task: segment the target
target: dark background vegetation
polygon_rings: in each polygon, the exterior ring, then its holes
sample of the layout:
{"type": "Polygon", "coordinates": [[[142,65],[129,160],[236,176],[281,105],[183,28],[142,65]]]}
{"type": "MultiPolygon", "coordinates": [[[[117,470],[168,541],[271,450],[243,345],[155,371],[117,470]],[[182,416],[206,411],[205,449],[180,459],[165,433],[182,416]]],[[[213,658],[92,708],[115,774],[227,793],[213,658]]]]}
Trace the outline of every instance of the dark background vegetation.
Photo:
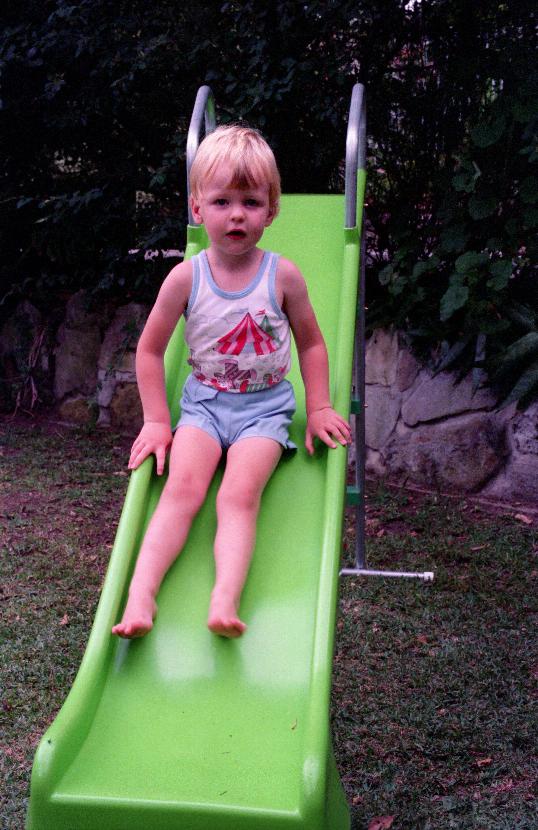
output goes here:
{"type": "Polygon", "coordinates": [[[148,261],[144,252],[183,248],[186,219],[184,160],[186,130],[197,88],[207,82],[215,89],[219,121],[242,120],[260,128],[274,146],[286,191],[321,192],[341,190],[345,125],[352,83],[359,79],[367,88],[369,189],[367,202],[369,327],[393,324],[439,368],[474,369],[478,383],[486,370],[501,399],[528,402],[538,393],[538,292],[535,267],[538,217],[536,19],[531,3],[452,0],[299,3],[258,1],[194,4],[157,0],[150,8],[139,0],[39,0],[8,0],[3,6],[0,40],[1,128],[4,139],[0,178],[1,316],[8,316],[22,297],[46,311],[83,286],[96,296],[151,302],[171,261],[159,255],[148,261]]]}

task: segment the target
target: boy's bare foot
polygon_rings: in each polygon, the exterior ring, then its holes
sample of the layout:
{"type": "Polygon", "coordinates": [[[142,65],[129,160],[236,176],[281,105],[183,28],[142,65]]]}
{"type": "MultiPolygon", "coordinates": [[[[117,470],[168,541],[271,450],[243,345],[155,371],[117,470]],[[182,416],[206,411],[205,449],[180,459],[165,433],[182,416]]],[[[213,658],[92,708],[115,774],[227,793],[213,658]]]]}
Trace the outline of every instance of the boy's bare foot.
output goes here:
{"type": "Polygon", "coordinates": [[[157,610],[157,606],[154,599],[151,595],[141,596],[129,596],[129,597],[121,622],[112,628],[112,633],[127,639],[142,637],[150,631],[153,626],[153,621],[157,610]]]}
{"type": "Polygon", "coordinates": [[[237,616],[236,608],[234,602],[225,596],[212,593],[208,619],[208,628],[214,633],[229,638],[236,638],[241,636],[247,627],[237,616]]]}

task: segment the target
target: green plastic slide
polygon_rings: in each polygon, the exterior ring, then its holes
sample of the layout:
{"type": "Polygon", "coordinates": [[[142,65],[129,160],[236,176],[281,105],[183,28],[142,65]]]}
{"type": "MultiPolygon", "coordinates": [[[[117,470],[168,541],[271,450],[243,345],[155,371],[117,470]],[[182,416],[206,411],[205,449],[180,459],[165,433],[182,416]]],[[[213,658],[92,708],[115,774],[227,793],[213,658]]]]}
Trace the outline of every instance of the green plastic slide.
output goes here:
{"type": "MultiPolygon", "coordinates": [[[[241,639],[229,640],[211,634],[205,625],[214,572],[212,545],[215,529],[215,496],[220,470],[185,548],[167,576],[158,598],[159,610],[153,630],[142,640],[126,641],[110,635],[111,626],[121,617],[129,581],[143,533],[162,487],[150,458],[132,475],[105,583],[84,660],[66,702],[39,745],[33,768],[27,830],[253,830],[295,828],[342,830],[349,827],[349,814],[333,755],[329,727],[329,704],[346,472],[346,449],[320,446],[313,458],[304,450],[305,414],[303,389],[295,354],[291,378],[299,407],[290,435],[300,450],[281,461],[263,496],[256,548],[240,611],[249,628],[241,639]]],[[[345,229],[343,196],[294,195],[283,197],[281,213],[262,240],[262,246],[293,259],[303,271],[330,352],[333,405],[346,417],[349,413],[359,258],[359,228],[345,229]]],[[[166,354],[168,392],[173,421],[177,419],[180,390],[188,370],[180,323],[166,354]]],[[[191,227],[187,255],[192,257],[205,243],[203,227],[191,227]]]]}

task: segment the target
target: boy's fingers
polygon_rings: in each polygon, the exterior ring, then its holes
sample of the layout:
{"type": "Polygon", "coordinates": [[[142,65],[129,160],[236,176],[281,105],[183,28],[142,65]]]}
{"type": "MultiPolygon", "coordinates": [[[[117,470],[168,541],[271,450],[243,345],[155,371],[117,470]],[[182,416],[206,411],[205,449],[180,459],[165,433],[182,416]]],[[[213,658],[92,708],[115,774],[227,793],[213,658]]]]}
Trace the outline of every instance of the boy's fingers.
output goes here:
{"type": "Polygon", "coordinates": [[[320,431],[319,437],[329,446],[329,447],[334,448],[337,446],[331,438],[328,432],[324,430],[320,431]]]}
{"type": "Polygon", "coordinates": [[[333,437],[337,440],[343,445],[347,445],[350,436],[346,436],[344,432],[340,429],[336,429],[332,431],[332,433],[333,437]]]}
{"type": "Polygon", "coordinates": [[[158,448],[155,453],[156,457],[156,461],[157,473],[159,476],[163,474],[166,454],[164,448],[158,448]]]}
{"type": "Polygon", "coordinates": [[[131,456],[129,462],[129,468],[136,469],[145,459],[151,452],[144,444],[141,447],[131,453],[131,456]]]}

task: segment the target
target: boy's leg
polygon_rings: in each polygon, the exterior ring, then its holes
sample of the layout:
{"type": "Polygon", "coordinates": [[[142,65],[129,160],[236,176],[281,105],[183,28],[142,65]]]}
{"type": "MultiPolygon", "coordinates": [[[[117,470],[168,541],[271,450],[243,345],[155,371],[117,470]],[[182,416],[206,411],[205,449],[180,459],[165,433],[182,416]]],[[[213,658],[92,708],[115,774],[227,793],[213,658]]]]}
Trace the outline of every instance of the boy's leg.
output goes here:
{"type": "Polygon", "coordinates": [[[271,438],[252,437],[240,440],[229,448],[225,472],[217,498],[217,513],[218,523],[215,546],[216,581],[212,594],[208,620],[208,627],[216,633],[229,637],[239,637],[247,627],[237,616],[242,591],[247,575],[255,543],[257,519],[261,495],[282,454],[282,446],[271,438]]]}
{"type": "Polygon", "coordinates": [[[112,629],[113,633],[129,638],[142,636],[151,629],[156,611],[155,598],[165,574],[185,544],[192,522],[203,502],[223,451],[217,441],[201,429],[191,426],[182,426],[177,429],[171,448],[168,479],[147,530],[139,554],[129,589],[129,597],[121,622],[112,629]]]}

